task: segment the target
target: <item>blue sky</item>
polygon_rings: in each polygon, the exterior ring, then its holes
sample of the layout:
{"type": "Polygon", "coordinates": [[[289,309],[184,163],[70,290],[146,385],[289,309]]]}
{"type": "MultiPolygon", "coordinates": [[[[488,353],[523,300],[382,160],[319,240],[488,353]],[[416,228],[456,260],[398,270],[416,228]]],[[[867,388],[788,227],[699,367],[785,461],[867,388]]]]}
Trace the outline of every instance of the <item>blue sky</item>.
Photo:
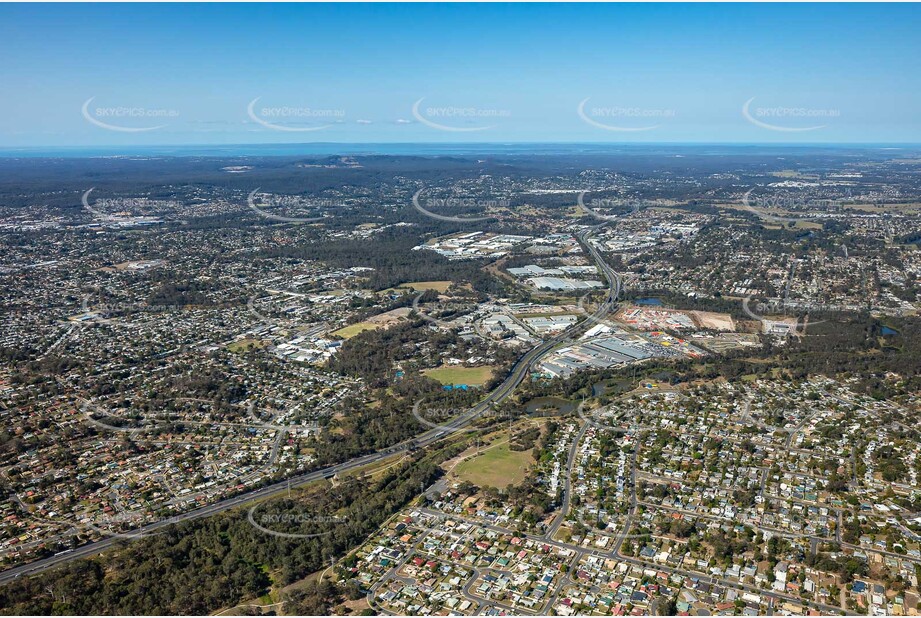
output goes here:
{"type": "Polygon", "coordinates": [[[496,4],[128,5],[112,4],[16,5],[0,4],[0,147],[337,142],[921,142],[921,70],[921,6],[904,4],[683,4],[496,4]]]}

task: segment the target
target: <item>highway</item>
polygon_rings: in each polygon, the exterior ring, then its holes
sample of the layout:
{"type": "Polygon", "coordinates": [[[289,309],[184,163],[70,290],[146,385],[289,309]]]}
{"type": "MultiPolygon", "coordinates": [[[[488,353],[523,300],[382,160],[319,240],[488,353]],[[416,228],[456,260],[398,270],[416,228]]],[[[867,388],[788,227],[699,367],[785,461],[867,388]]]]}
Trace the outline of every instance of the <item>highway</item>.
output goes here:
{"type": "Polygon", "coordinates": [[[439,427],[427,431],[407,441],[358,458],[294,477],[179,515],[143,526],[128,533],[95,541],[75,549],[0,572],[0,585],[26,575],[34,575],[71,561],[96,555],[127,541],[149,535],[178,522],[197,519],[218,514],[256,500],[262,499],[286,492],[291,487],[296,487],[369,465],[416,447],[424,448],[465,427],[492,406],[506,399],[524,379],[535,362],[548,352],[580,333],[586,324],[600,321],[608,314],[621,290],[621,278],[602,260],[598,251],[587,242],[589,230],[579,234],[578,238],[588,249],[609,282],[610,294],[596,310],[585,319],[528,351],[515,363],[505,381],[465,413],[439,427]]]}
{"type": "Polygon", "coordinates": [[[588,237],[593,230],[606,225],[606,223],[582,232],[577,235],[578,239],[587,250],[607,280],[609,285],[609,297],[604,305],[608,309],[613,308],[623,288],[621,275],[617,273],[605,262],[597,248],[590,242],[588,237]]]}

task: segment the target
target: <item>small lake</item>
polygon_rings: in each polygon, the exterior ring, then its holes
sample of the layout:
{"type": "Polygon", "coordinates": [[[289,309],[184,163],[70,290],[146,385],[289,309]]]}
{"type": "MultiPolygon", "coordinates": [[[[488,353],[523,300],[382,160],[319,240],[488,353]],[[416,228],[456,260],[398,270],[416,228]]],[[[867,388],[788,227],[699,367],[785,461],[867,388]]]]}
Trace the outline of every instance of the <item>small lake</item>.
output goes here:
{"type": "Polygon", "coordinates": [[[573,412],[577,407],[575,403],[569,400],[557,397],[538,397],[528,402],[525,406],[526,412],[530,414],[567,414],[573,412]]]}
{"type": "Polygon", "coordinates": [[[886,326],[883,326],[881,330],[881,334],[885,336],[894,336],[899,335],[899,332],[896,330],[886,326]]]}
{"type": "Polygon", "coordinates": [[[661,300],[657,298],[646,298],[634,299],[632,302],[637,305],[648,306],[662,306],[663,304],[661,300]]]}

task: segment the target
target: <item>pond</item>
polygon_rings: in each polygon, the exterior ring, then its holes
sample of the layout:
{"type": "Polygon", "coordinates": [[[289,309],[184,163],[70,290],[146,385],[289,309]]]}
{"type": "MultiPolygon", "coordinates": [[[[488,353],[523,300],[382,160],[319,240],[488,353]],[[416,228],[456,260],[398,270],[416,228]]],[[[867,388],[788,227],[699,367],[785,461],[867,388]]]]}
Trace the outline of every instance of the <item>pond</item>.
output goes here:
{"type": "Polygon", "coordinates": [[[538,397],[531,400],[524,406],[527,413],[532,414],[538,413],[545,414],[567,414],[573,412],[576,408],[576,404],[569,400],[558,397],[538,397]]]}

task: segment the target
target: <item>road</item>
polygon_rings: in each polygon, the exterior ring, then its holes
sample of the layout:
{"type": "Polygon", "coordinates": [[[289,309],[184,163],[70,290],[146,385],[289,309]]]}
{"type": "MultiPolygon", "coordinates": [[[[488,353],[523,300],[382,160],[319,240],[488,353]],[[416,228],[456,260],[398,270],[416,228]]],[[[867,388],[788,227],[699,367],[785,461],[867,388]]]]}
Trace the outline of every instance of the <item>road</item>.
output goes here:
{"type": "Polygon", "coordinates": [[[645,567],[653,567],[658,570],[671,574],[675,573],[688,577],[694,577],[700,581],[714,585],[730,586],[759,594],[769,600],[780,601],[789,600],[808,607],[816,608],[825,613],[840,613],[843,609],[813,601],[809,602],[789,595],[763,589],[756,586],[730,580],[720,577],[702,574],[675,567],[652,563],[625,555],[621,551],[624,542],[628,536],[639,504],[636,487],[636,464],[639,447],[635,447],[631,456],[630,465],[630,484],[631,488],[630,505],[624,526],[618,534],[610,556],[616,559],[632,564],[645,567]]]}
{"type": "MultiPolygon", "coordinates": [[[[622,290],[622,277],[607,264],[596,247],[589,241],[588,237],[591,230],[578,234],[577,238],[588,251],[609,283],[609,294],[605,301],[597,311],[587,321],[598,321],[597,314],[603,310],[605,314],[611,310],[616,302],[622,290]]],[[[577,455],[579,445],[582,441],[589,427],[589,423],[584,423],[575,437],[568,454],[566,469],[563,478],[563,501],[559,513],[554,520],[547,533],[547,538],[553,539],[569,512],[572,497],[571,484],[571,478],[577,455]]]]}
{"type": "Polygon", "coordinates": [[[546,533],[547,538],[554,539],[561,525],[569,513],[572,495],[572,476],[578,454],[578,449],[590,425],[588,423],[584,423],[575,436],[569,450],[565,471],[563,477],[563,500],[559,512],[546,533]]]}
{"type": "MultiPolygon", "coordinates": [[[[175,523],[212,516],[254,501],[287,492],[290,488],[300,486],[376,463],[382,460],[417,447],[424,448],[439,441],[448,435],[461,430],[490,408],[507,398],[524,379],[533,365],[545,354],[581,333],[585,325],[598,322],[609,313],[621,290],[621,279],[602,259],[599,252],[586,241],[591,229],[577,235],[580,242],[584,243],[609,282],[611,293],[597,309],[584,320],[572,326],[528,351],[513,365],[505,381],[465,413],[438,427],[429,430],[410,440],[352,460],[300,475],[179,515],[132,530],[129,535],[136,539],[147,536],[175,523]]],[[[0,572],[0,585],[26,575],[34,575],[71,561],[96,555],[128,540],[123,537],[111,537],[92,542],[75,549],[0,572]]]]}
{"type": "Polygon", "coordinates": [[[602,275],[606,278],[609,284],[609,296],[603,305],[609,308],[613,308],[623,288],[621,275],[615,272],[605,261],[601,255],[599,250],[590,242],[589,238],[591,231],[608,224],[605,223],[590,230],[583,231],[577,235],[578,240],[588,251],[594,261],[601,271],[602,275]]]}
{"type": "MultiPolygon", "coordinates": [[[[621,554],[619,542],[610,552],[594,550],[582,546],[555,540],[542,535],[529,535],[528,537],[549,545],[573,551],[577,561],[587,555],[603,556],[634,565],[670,574],[676,574],[712,585],[717,585],[755,593],[770,601],[790,601],[808,607],[817,609],[826,614],[849,614],[841,608],[813,601],[807,601],[795,596],[771,590],[766,590],[751,584],[689,570],[631,557],[621,554]]],[[[449,514],[449,518],[456,521],[463,521],[479,528],[490,530],[507,535],[516,535],[515,531],[494,524],[490,524],[456,514],[449,514]]],[[[419,509],[432,517],[446,517],[445,513],[427,508],[419,509]]],[[[547,612],[551,607],[545,606],[542,612],[547,612]]],[[[442,556],[439,560],[446,561],[442,556]]],[[[491,600],[484,601],[492,604],[491,600]]]]}

